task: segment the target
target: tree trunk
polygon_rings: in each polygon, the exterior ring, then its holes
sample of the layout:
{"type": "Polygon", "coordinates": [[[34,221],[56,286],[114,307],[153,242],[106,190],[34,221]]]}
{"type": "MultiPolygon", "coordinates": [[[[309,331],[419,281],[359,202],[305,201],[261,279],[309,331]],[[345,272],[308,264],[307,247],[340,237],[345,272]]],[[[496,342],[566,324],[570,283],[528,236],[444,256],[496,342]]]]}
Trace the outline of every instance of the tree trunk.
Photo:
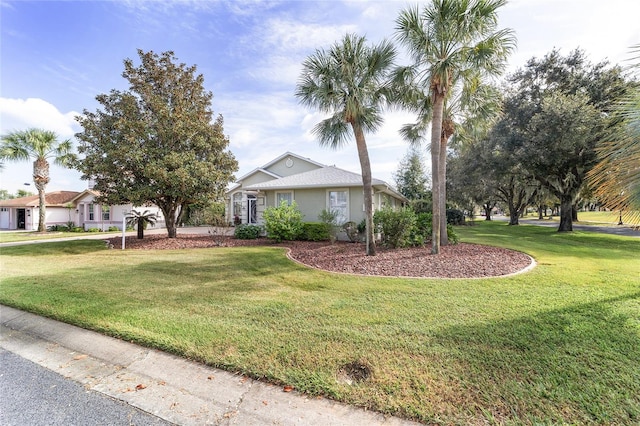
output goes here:
{"type": "Polygon", "coordinates": [[[483,206],[485,214],[485,220],[487,221],[491,221],[491,212],[493,207],[488,203],[483,204],[483,206]]]}
{"type": "Polygon", "coordinates": [[[444,94],[438,93],[434,88],[433,98],[434,96],[431,135],[431,152],[432,176],[432,254],[439,254],[441,243],[441,190],[439,165],[440,161],[440,146],[442,130],[442,125],[444,105],[444,94]]]}
{"type": "Polygon", "coordinates": [[[165,225],[167,229],[168,238],[176,238],[177,234],[176,207],[174,202],[168,202],[166,203],[156,203],[163,213],[165,220],[165,225]]]}
{"type": "Polygon", "coordinates": [[[519,225],[519,219],[520,211],[512,204],[510,204],[509,209],[509,217],[510,215],[509,225],[519,225]]]}
{"type": "Polygon", "coordinates": [[[443,135],[440,142],[439,163],[439,180],[440,190],[439,194],[440,200],[440,246],[448,246],[447,218],[446,211],[446,157],[447,149],[446,149],[448,137],[443,135]]]}
{"type": "Polygon", "coordinates": [[[138,217],[137,226],[137,239],[143,239],[144,237],[144,226],[145,222],[139,218],[138,217]]]}
{"type": "Polygon", "coordinates": [[[543,219],[543,205],[539,205],[538,208],[538,219],[541,220],[543,219]]]}
{"type": "Polygon", "coordinates": [[[49,182],[49,163],[43,158],[37,158],[33,164],[33,178],[35,186],[38,191],[39,201],[39,217],[38,232],[46,232],[46,205],[45,192],[46,186],[49,182]]]}
{"type": "Polygon", "coordinates": [[[351,123],[355,136],[357,149],[361,167],[363,184],[365,211],[365,217],[366,229],[365,233],[366,251],[366,256],[372,256],[376,254],[375,247],[375,243],[373,230],[374,226],[373,221],[373,198],[371,169],[369,157],[365,139],[362,129],[358,123],[351,123]]]}
{"type": "Polygon", "coordinates": [[[572,221],[573,197],[564,195],[561,199],[560,210],[560,224],[557,232],[568,232],[573,230],[572,225],[572,221]]]}

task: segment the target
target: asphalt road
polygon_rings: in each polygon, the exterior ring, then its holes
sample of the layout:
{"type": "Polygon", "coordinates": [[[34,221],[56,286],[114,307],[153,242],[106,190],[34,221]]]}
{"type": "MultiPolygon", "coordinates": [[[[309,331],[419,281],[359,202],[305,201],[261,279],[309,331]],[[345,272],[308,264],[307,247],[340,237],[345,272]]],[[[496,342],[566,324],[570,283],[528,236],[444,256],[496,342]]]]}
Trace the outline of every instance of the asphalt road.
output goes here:
{"type": "Polygon", "coordinates": [[[55,426],[83,425],[87,426],[102,425],[146,425],[163,426],[172,424],[124,403],[94,391],[88,390],[78,383],[6,350],[0,349],[0,412],[0,424],[4,426],[42,425],[55,426]]]}

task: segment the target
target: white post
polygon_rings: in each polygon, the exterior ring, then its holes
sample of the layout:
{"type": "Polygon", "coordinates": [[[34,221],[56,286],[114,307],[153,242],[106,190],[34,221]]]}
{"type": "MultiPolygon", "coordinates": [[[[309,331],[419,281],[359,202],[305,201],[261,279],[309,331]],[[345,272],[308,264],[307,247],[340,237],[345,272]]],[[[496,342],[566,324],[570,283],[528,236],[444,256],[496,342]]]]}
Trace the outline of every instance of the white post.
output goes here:
{"type": "Polygon", "coordinates": [[[123,210],[122,229],[122,242],[121,246],[123,251],[125,248],[125,241],[126,225],[126,221],[127,211],[125,210],[123,210]]]}

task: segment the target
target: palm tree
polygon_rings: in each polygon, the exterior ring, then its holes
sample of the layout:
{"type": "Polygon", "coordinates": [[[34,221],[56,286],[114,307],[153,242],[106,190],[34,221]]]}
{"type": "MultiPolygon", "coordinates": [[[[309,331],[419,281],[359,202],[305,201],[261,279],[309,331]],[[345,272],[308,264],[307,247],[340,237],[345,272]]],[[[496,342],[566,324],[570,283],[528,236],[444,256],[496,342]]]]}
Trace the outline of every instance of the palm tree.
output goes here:
{"type": "Polygon", "coordinates": [[[329,51],[318,50],[304,61],[302,74],[295,93],[301,103],[332,115],[316,125],[313,130],[321,145],[337,149],[346,144],[352,132],[355,138],[362,174],[364,195],[366,231],[366,255],[375,255],[375,246],[373,236],[373,204],[371,167],[364,133],[376,131],[383,121],[382,114],[382,106],[389,101],[390,89],[387,78],[396,55],[394,47],[386,40],[372,47],[366,45],[366,38],[352,34],[346,34],[342,41],[333,45],[329,51]]]}
{"type": "MultiPolygon", "coordinates": [[[[618,122],[609,136],[597,149],[599,162],[588,174],[589,183],[594,187],[594,191],[603,206],[620,212],[622,221],[622,212],[630,212],[627,221],[634,223],[640,223],[640,88],[636,85],[615,108],[614,117],[618,122]]],[[[632,52],[639,54],[632,60],[636,61],[629,67],[640,70],[640,45],[632,46],[632,52]]]]}
{"type": "Polygon", "coordinates": [[[144,239],[144,230],[147,224],[155,225],[158,216],[154,213],[152,213],[148,210],[141,212],[134,210],[127,215],[127,223],[129,226],[133,226],[137,227],[137,239],[144,239]]]}
{"type": "Polygon", "coordinates": [[[446,219],[444,215],[446,202],[444,190],[446,182],[446,144],[454,129],[445,120],[445,100],[451,97],[456,85],[460,85],[462,92],[466,92],[487,77],[499,75],[504,70],[506,57],[515,48],[515,37],[510,29],[497,29],[497,9],[505,4],[507,0],[434,0],[421,11],[417,6],[402,11],[396,21],[397,39],[409,49],[414,62],[404,75],[412,78],[415,86],[425,94],[422,98],[428,102],[419,121],[426,121],[431,117],[431,149],[433,199],[432,253],[439,254],[441,242],[441,222],[446,219]]]}
{"type": "Polygon", "coordinates": [[[54,132],[41,129],[32,128],[24,131],[15,131],[2,136],[2,144],[0,148],[0,158],[9,161],[27,161],[33,158],[33,180],[39,196],[39,219],[38,232],[46,232],[45,219],[46,215],[45,208],[45,189],[50,180],[49,171],[49,160],[53,158],[55,165],[68,166],[77,158],[72,151],[73,147],[70,140],[58,141],[58,136],[54,132]]]}

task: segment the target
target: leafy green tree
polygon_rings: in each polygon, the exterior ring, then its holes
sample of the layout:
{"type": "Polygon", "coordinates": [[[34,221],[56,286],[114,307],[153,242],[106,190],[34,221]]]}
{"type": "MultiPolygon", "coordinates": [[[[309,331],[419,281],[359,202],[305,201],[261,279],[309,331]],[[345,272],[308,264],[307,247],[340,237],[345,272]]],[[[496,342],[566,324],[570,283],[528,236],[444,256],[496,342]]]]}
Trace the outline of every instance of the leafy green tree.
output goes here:
{"type": "Polygon", "coordinates": [[[453,131],[452,120],[445,120],[445,101],[455,92],[454,87],[460,85],[460,93],[472,91],[486,77],[500,74],[504,68],[506,59],[515,46],[515,37],[510,29],[497,30],[498,10],[507,0],[481,0],[471,1],[449,0],[433,0],[420,11],[419,7],[405,9],[396,20],[397,37],[408,49],[414,64],[401,73],[406,75],[405,80],[413,81],[423,94],[422,99],[425,107],[419,121],[425,123],[431,118],[431,136],[430,140],[433,200],[432,253],[439,253],[441,244],[443,217],[446,206],[445,192],[446,178],[446,144],[453,131]]]}
{"type": "Polygon", "coordinates": [[[86,157],[76,165],[86,179],[95,179],[95,188],[100,194],[99,201],[111,204],[124,204],[129,202],[138,205],[152,203],[158,206],[164,214],[169,238],[175,238],[177,227],[189,205],[220,197],[237,169],[237,161],[228,149],[229,141],[224,133],[222,116],[214,118],[211,106],[212,93],[204,89],[204,77],[196,74],[196,67],[176,64],[173,52],[159,54],[138,50],[141,66],[135,67],[131,59],[125,59],[123,77],[130,83],[129,91],[112,90],[109,94],[101,94],[96,97],[102,108],[95,112],[85,111],[78,120],[84,131],[75,135],[80,142],[79,151],[86,157]]]}
{"type": "Polygon", "coordinates": [[[511,145],[510,150],[520,163],[526,172],[530,174],[560,201],[560,222],[558,232],[572,231],[574,205],[588,172],[595,164],[595,146],[613,124],[607,113],[630,88],[619,67],[609,68],[607,62],[591,65],[582,51],[576,50],[564,57],[555,50],[540,59],[532,58],[524,68],[509,78],[512,87],[504,108],[509,129],[511,145]]]}
{"type": "Polygon", "coordinates": [[[144,230],[148,224],[154,225],[158,219],[156,214],[146,210],[142,212],[136,210],[132,210],[126,217],[128,226],[136,227],[137,231],[137,239],[144,239],[144,230]]]}
{"type": "Polygon", "coordinates": [[[12,132],[2,136],[2,144],[0,148],[0,156],[3,160],[19,162],[33,160],[33,180],[39,196],[39,219],[38,232],[46,232],[46,225],[45,221],[46,211],[45,191],[47,185],[50,181],[49,160],[53,158],[54,164],[67,167],[71,165],[75,158],[73,151],[73,146],[70,140],[59,142],[56,133],[42,129],[33,128],[26,130],[12,132]]]}
{"type": "MultiPolygon", "coordinates": [[[[597,150],[598,163],[589,173],[589,181],[594,187],[594,192],[603,206],[615,210],[630,212],[628,220],[640,224],[640,86],[636,81],[631,91],[615,106],[613,111],[616,124],[608,133],[598,145],[597,150]]],[[[636,45],[631,49],[638,54],[631,68],[640,72],[640,45],[636,45]]]]}
{"type": "Polygon", "coordinates": [[[424,160],[417,149],[412,148],[406,155],[400,163],[397,170],[394,175],[397,190],[409,200],[423,200],[429,198],[429,188],[428,190],[429,178],[423,166],[424,160]]]}
{"type": "Polygon", "coordinates": [[[296,95],[302,104],[332,115],[314,126],[314,132],[322,145],[336,149],[346,144],[351,134],[354,134],[362,173],[366,224],[366,255],[375,255],[375,245],[373,235],[373,199],[371,167],[366,143],[365,134],[377,130],[383,121],[382,107],[389,99],[388,75],[396,55],[393,45],[386,41],[371,47],[366,44],[366,38],[348,33],[341,42],[334,44],[329,51],[322,49],[318,50],[304,61],[302,74],[296,90],[296,95]]]}

